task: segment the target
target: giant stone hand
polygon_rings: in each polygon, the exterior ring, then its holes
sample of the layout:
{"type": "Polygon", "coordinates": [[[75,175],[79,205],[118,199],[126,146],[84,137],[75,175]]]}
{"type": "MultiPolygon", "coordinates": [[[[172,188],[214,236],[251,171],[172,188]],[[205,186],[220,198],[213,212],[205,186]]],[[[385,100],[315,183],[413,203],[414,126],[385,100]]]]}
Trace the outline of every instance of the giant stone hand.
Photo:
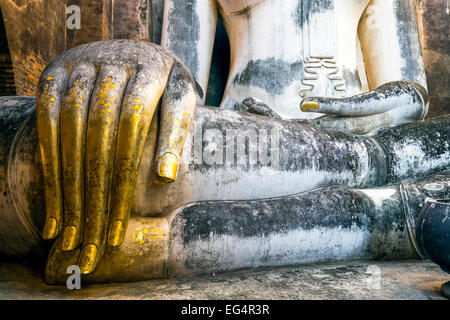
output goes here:
{"type": "Polygon", "coordinates": [[[187,68],[172,55],[156,45],[138,41],[116,40],[96,42],[74,48],[64,53],[51,62],[43,73],[38,87],[37,102],[38,131],[45,186],[46,222],[43,232],[43,239],[53,239],[61,235],[61,250],[70,251],[82,245],[79,264],[82,273],[87,274],[94,271],[107,243],[111,246],[121,245],[126,230],[135,189],[137,171],[149,128],[161,97],[163,97],[158,145],[156,153],[156,173],[162,183],[173,182],[176,178],[179,158],[196,105],[195,83],[187,68]]]}
{"type": "Polygon", "coordinates": [[[365,134],[374,130],[400,123],[410,122],[424,119],[428,111],[428,97],[427,90],[418,83],[410,81],[397,81],[384,84],[372,91],[345,98],[317,97],[312,97],[304,99],[301,104],[301,110],[304,112],[319,112],[327,115],[309,122],[316,126],[354,132],[360,134],[365,134]]]}

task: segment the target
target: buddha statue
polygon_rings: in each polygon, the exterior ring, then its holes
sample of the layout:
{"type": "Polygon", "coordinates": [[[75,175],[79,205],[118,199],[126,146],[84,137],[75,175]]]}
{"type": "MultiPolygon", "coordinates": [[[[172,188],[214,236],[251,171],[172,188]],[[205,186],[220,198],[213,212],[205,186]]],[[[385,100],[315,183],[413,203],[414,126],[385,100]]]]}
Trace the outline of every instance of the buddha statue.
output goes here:
{"type": "Polygon", "coordinates": [[[249,109],[241,103],[245,97],[254,97],[262,101],[283,120],[296,120],[361,133],[366,133],[377,128],[424,118],[427,111],[426,80],[414,9],[413,1],[351,1],[247,0],[189,1],[173,0],[165,2],[162,44],[184,62],[204,91],[206,91],[218,13],[222,17],[230,42],[230,71],[221,107],[228,109],[249,109]],[[331,115],[324,118],[323,114],[331,115]]]}
{"type": "Polygon", "coordinates": [[[7,197],[4,208],[9,227],[0,230],[3,243],[2,252],[26,252],[41,245],[35,234],[41,225],[44,240],[56,239],[47,260],[46,277],[47,283],[63,283],[67,267],[76,264],[87,281],[129,281],[178,274],[226,271],[247,267],[270,266],[353,258],[411,258],[421,254],[414,240],[414,219],[418,204],[427,197],[449,197],[449,117],[423,122],[428,108],[426,80],[412,1],[406,0],[165,0],[161,46],[132,40],[101,41],[79,46],[60,55],[48,65],[41,78],[36,99],[36,116],[32,99],[1,99],[4,134],[13,135],[15,143],[4,145],[1,153],[11,155],[3,165],[6,182],[17,168],[26,171],[21,184],[3,183],[7,197]],[[220,13],[230,40],[231,58],[227,85],[220,108],[203,107],[208,82],[216,23],[220,13]],[[34,203],[30,195],[39,196],[46,209],[34,203]]]}

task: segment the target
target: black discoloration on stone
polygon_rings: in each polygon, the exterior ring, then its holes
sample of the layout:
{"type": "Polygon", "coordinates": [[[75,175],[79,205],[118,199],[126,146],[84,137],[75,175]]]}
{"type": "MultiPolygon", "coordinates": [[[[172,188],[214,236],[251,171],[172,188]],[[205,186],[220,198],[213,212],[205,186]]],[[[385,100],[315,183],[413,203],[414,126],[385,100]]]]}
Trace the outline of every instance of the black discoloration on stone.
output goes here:
{"type": "MultiPolygon", "coordinates": [[[[408,257],[412,257],[403,219],[402,199],[397,191],[379,206],[370,200],[366,193],[356,190],[350,190],[340,187],[312,191],[296,196],[265,200],[198,203],[185,208],[174,222],[186,238],[185,245],[197,239],[211,239],[211,235],[231,234],[239,237],[266,236],[277,233],[281,235],[291,230],[311,230],[318,227],[327,228],[340,228],[348,231],[354,229],[368,233],[370,243],[365,250],[364,256],[380,259],[408,257]]],[[[0,101],[0,132],[2,136],[0,140],[0,154],[3,160],[1,170],[10,164],[7,159],[15,133],[24,122],[24,118],[34,111],[34,98],[7,98],[0,101]]],[[[384,147],[388,150],[386,142],[404,141],[410,137],[415,141],[423,141],[430,145],[436,144],[432,137],[424,141],[424,137],[437,133],[441,134],[449,125],[450,117],[427,121],[423,123],[406,125],[384,130],[374,139],[364,136],[362,143],[382,141],[384,147]]],[[[449,186],[448,174],[421,181],[407,184],[409,207],[418,207],[425,196],[449,198],[450,187],[443,188],[437,192],[426,188],[423,184],[435,181],[449,186]]],[[[251,123],[255,128],[267,123],[267,117],[233,114],[230,110],[223,113],[216,109],[198,108],[205,118],[210,117],[213,121],[215,116],[222,120],[223,125],[239,125],[251,123]]],[[[321,130],[270,119],[273,125],[283,123],[287,132],[293,131],[308,137],[313,131],[319,138],[318,142],[322,143],[326,136],[342,137],[331,144],[343,144],[341,139],[354,139],[358,141],[362,137],[326,130],[321,130]]],[[[35,122],[30,120],[29,131],[24,131],[26,139],[20,139],[20,144],[37,143],[33,133],[35,122]]],[[[33,147],[21,146],[18,153],[25,162],[31,161],[30,152],[34,151],[33,147]]],[[[298,159],[308,154],[304,149],[295,155],[298,159]]],[[[445,144],[449,139],[447,129],[443,146],[449,148],[445,144]]],[[[324,150],[319,156],[336,151],[324,150]]],[[[10,190],[5,186],[2,191],[10,195],[10,190]]],[[[347,165],[346,161],[352,162],[352,158],[339,161],[347,165]]],[[[4,183],[6,175],[4,171],[1,176],[4,183]]],[[[38,189],[36,185],[29,185],[30,189],[38,189]]],[[[197,261],[188,261],[193,267],[197,261]]],[[[26,195],[29,202],[32,193],[26,195]]],[[[433,156],[433,149],[428,151],[433,156]]],[[[413,173],[406,178],[414,177],[413,173]]],[[[426,159],[432,163],[433,159],[426,159]]],[[[34,163],[35,169],[39,165],[34,163]]],[[[379,173],[373,172],[378,177],[379,173]]]]}
{"type": "Polygon", "coordinates": [[[426,203],[417,221],[416,230],[417,243],[425,256],[440,266],[445,272],[450,273],[450,208],[450,200],[443,200],[439,201],[426,203]]]}
{"type": "Polygon", "coordinates": [[[0,255],[19,257],[28,255],[36,250],[35,235],[29,233],[29,230],[23,230],[21,218],[16,210],[25,208],[25,214],[30,214],[26,218],[36,226],[41,226],[45,217],[42,213],[44,208],[43,202],[38,202],[43,199],[43,193],[42,184],[31,185],[25,190],[25,194],[20,194],[26,202],[17,207],[16,199],[11,195],[21,191],[16,189],[24,184],[22,179],[28,180],[29,177],[23,177],[20,173],[15,171],[15,162],[19,159],[26,164],[30,164],[30,173],[35,166],[35,156],[38,146],[36,137],[34,97],[0,97],[0,192],[6,198],[1,200],[0,229],[0,255]],[[17,133],[21,130],[23,124],[29,117],[28,126],[24,128],[25,132],[22,132],[20,141],[16,140],[17,133]],[[35,197],[31,197],[34,193],[42,193],[35,197]],[[13,177],[9,176],[11,172],[17,176],[13,177]],[[32,211],[26,210],[27,205],[32,211]]]}
{"type": "Polygon", "coordinates": [[[192,76],[184,65],[177,61],[175,61],[172,69],[170,74],[165,93],[166,97],[169,101],[177,101],[181,100],[184,95],[188,94],[188,90],[200,90],[198,93],[202,95],[204,94],[195,82],[192,76]]]}
{"type": "Polygon", "coordinates": [[[304,25],[309,21],[310,15],[318,14],[325,11],[334,10],[334,0],[313,0],[315,1],[307,0],[299,0],[298,3],[297,8],[293,16],[299,28],[303,29],[304,25]]]}
{"type": "MultiPolygon", "coordinates": [[[[331,10],[334,10],[334,4],[335,0],[316,0],[310,1],[310,0],[306,2],[309,2],[309,12],[313,14],[331,10]]],[[[307,1],[302,1],[305,2],[307,1]]]]}
{"type": "MultiPolygon", "coordinates": [[[[217,130],[222,133],[224,141],[227,130],[252,131],[258,133],[264,128],[270,136],[278,129],[279,135],[279,141],[269,141],[268,146],[279,146],[279,172],[304,172],[310,170],[325,172],[329,175],[323,179],[337,184],[341,183],[354,185],[360,178],[362,169],[367,158],[363,151],[366,147],[364,140],[357,136],[341,132],[304,126],[286,121],[282,121],[271,118],[244,113],[240,113],[238,117],[220,116],[220,111],[212,109],[202,109],[208,116],[203,116],[202,129],[203,136],[207,130],[217,130]]],[[[199,165],[191,165],[190,170],[204,171],[225,168],[226,164],[218,164],[208,165],[203,163],[199,165]]],[[[241,165],[234,161],[232,166],[239,166],[248,171],[256,170],[269,165],[258,163],[252,165],[241,165]]],[[[222,146],[217,146],[216,152],[227,153],[225,142],[222,146]]],[[[203,150],[208,146],[208,141],[203,141],[203,150]]],[[[237,159],[237,148],[234,148],[234,159],[237,159]]],[[[249,154],[247,144],[245,155],[249,154]]]]}
{"type": "MultiPolygon", "coordinates": [[[[189,246],[200,240],[211,241],[221,236],[229,236],[242,239],[259,238],[265,238],[271,235],[283,235],[290,231],[303,230],[318,230],[325,232],[337,229],[344,231],[359,230],[367,233],[367,238],[363,255],[367,258],[380,259],[391,259],[414,258],[418,257],[410,245],[403,207],[404,201],[399,186],[391,187],[394,192],[391,196],[376,204],[368,195],[360,190],[356,190],[341,188],[324,188],[288,197],[250,201],[229,201],[201,202],[186,207],[179,214],[174,223],[185,246],[189,246]]],[[[433,177],[407,184],[406,188],[408,204],[423,203],[425,197],[442,197],[446,198],[450,196],[450,188],[432,191],[426,188],[427,184],[434,182],[442,182],[447,185],[450,181],[450,174],[433,177]]],[[[186,268],[196,270],[214,267],[213,261],[207,258],[204,262],[188,257],[186,261],[186,268]]],[[[317,261],[327,259],[318,252],[317,261]]],[[[221,254],[215,250],[213,254],[221,254]]]]}
{"type": "Polygon", "coordinates": [[[372,218],[363,216],[363,212],[371,212],[368,202],[362,197],[352,191],[339,188],[329,188],[314,192],[309,192],[301,195],[270,200],[223,202],[202,202],[184,209],[182,215],[185,220],[183,239],[185,244],[198,240],[208,240],[212,236],[227,235],[241,237],[266,237],[272,234],[285,233],[297,229],[308,230],[323,227],[328,228],[341,227],[346,230],[353,227],[362,228],[370,228],[369,224],[373,223],[372,218]]]}
{"type": "Polygon", "coordinates": [[[150,23],[151,27],[151,42],[158,44],[161,44],[162,24],[163,18],[164,4],[164,0],[149,0],[149,3],[151,7],[150,11],[151,15],[151,19],[150,23]]]}
{"type": "Polygon", "coordinates": [[[251,60],[245,69],[233,79],[233,83],[245,86],[251,85],[272,93],[280,96],[290,84],[296,80],[301,79],[303,72],[303,63],[301,62],[290,64],[282,60],[278,60],[274,58],[270,58],[265,60],[251,60]]]}
{"type": "Polygon", "coordinates": [[[423,208],[427,198],[432,199],[443,199],[450,198],[450,171],[445,173],[428,177],[417,182],[407,182],[403,183],[403,187],[404,191],[402,191],[408,195],[403,200],[407,202],[405,207],[407,210],[409,215],[417,222],[421,211],[423,208]],[[430,188],[431,184],[435,188],[430,188]]]}
{"type": "MultiPolygon", "coordinates": [[[[45,210],[44,186],[43,181],[42,170],[35,170],[34,172],[37,176],[27,177],[20,175],[20,179],[19,184],[22,185],[29,183],[29,187],[27,188],[25,197],[27,207],[28,205],[31,220],[38,230],[43,230],[45,221],[45,216],[42,214],[45,210]]],[[[20,143],[17,149],[16,158],[21,160],[20,162],[33,168],[36,164],[41,165],[40,153],[38,149],[38,134],[36,126],[27,125],[21,135],[20,143]]],[[[36,114],[32,113],[28,121],[29,125],[36,123],[36,114]]]]}
{"type": "Polygon", "coordinates": [[[359,89],[362,87],[361,82],[361,80],[359,74],[357,70],[352,71],[345,68],[343,68],[342,73],[345,80],[345,83],[347,87],[357,88],[359,89]]]}
{"type": "Polygon", "coordinates": [[[442,293],[446,298],[450,299],[450,281],[442,285],[441,290],[442,293]]]}
{"type": "MultiPolygon", "coordinates": [[[[177,223],[182,224],[181,236],[186,246],[199,240],[210,241],[215,237],[230,236],[241,238],[261,238],[276,234],[281,235],[290,231],[301,230],[331,230],[335,229],[348,230],[360,230],[368,233],[370,241],[365,254],[369,257],[376,259],[409,258],[417,258],[409,245],[402,205],[402,200],[399,192],[383,202],[381,207],[377,207],[366,194],[360,191],[341,188],[326,188],[289,197],[254,201],[202,202],[188,207],[183,210],[177,223]]],[[[194,267],[193,263],[199,263],[188,259],[185,265],[189,268],[194,267]]],[[[449,196],[449,190],[445,193],[449,196]]],[[[325,257],[316,257],[320,259],[325,257]]]]}
{"type": "Polygon", "coordinates": [[[229,72],[230,56],[230,50],[229,39],[221,18],[219,17],[217,25],[212,58],[211,67],[205,104],[209,106],[220,106],[224,93],[229,72]]]}
{"type": "MultiPolygon", "coordinates": [[[[245,113],[236,114],[230,111],[225,113],[209,108],[200,108],[197,113],[194,127],[201,123],[202,134],[211,129],[222,134],[223,141],[228,130],[240,130],[241,137],[245,135],[244,131],[260,132],[264,128],[270,135],[278,129],[279,135],[278,145],[279,161],[275,170],[282,172],[314,172],[325,175],[318,186],[343,185],[354,187],[362,187],[379,186],[388,183],[395,183],[410,178],[418,178],[444,170],[449,166],[448,159],[440,163],[435,161],[444,157],[449,151],[446,142],[450,141],[448,129],[450,118],[444,118],[439,121],[430,121],[425,124],[418,123],[385,129],[377,137],[364,137],[342,132],[303,125],[245,113]],[[428,146],[423,151],[430,166],[423,170],[419,163],[415,166],[405,154],[396,155],[394,148],[406,147],[412,142],[428,146]],[[396,168],[401,165],[411,166],[411,173],[399,173],[396,168]],[[441,135],[440,141],[436,141],[437,134],[441,135]],[[198,112],[202,113],[201,117],[198,112]]],[[[253,164],[239,164],[234,160],[230,166],[224,163],[204,164],[191,164],[188,169],[210,174],[218,169],[235,170],[236,166],[247,172],[255,172],[261,168],[270,167],[272,164],[263,164],[259,161],[253,164]]],[[[228,151],[233,153],[233,159],[237,159],[237,148],[228,150],[225,143],[215,145],[215,152],[220,152],[224,158],[228,151]]],[[[202,152],[210,143],[203,139],[202,152]]],[[[245,146],[247,158],[249,154],[248,146],[245,146]]],[[[269,141],[269,146],[274,145],[269,141]]]]}
{"type": "Polygon", "coordinates": [[[435,164],[431,170],[427,170],[425,174],[436,174],[450,170],[450,164],[442,159],[448,159],[450,152],[450,132],[449,128],[450,122],[450,117],[443,117],[430,120],[419,126],[416,124],[406,124],[395,127],[382,130],[378,133],[376,138],[383,147],[387,155],[388,171],[388,181],[394,183],[398,182],[404,179],[413,179],[423,176],[422,167],[426,164],[434,163],[435,164]],[[418,157],[414,160],[414,154],[404,154],[401,150],[407,150],[407,146],[411,146],[415,149],[420,151],[423,156],[418,157]],[[407,162],[404,157],[413,158],[407,162]],[[407,170],[403,170],[406,166],[407,170]]]}
{"type": "Polygon", "coordinates": [[[402,0],[398,1],[395,1],[394,9],[394,13],[397,19],[397,37],[398,37],[402,56],[406,64],[402,68],[402,73],[405,78],[412,81],[418,81],[422,79],[424,71],[421,67],[422,64],[417,62],[423,59],[419,41],[418,30],[415,11],[412,1],[408,0],[402,0]]]}
{"type": "Polygon", "coordinates": [[[200,22],[196,7],[197,7],[197,1],[193,0],[173,0],[173,9],[169,11],[168,19],[167,23],[168,27],[168,33],[170,34],[171,38],[167,49],[174,53],[188,68],[196,80],[198,79],[199,65],[199,54],[197,50],[197,46],[200,34],[200,22]]]}

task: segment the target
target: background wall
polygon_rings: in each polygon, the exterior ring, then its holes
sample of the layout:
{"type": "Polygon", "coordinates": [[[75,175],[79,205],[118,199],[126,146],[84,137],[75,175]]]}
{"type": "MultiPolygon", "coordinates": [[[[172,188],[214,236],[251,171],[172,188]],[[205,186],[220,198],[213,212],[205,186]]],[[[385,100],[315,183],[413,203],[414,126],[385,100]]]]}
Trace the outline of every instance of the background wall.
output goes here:
{"type": "MultiPolygon", "coordinates": [[[[58,54],[77,45],[93,41],[122,38],[127,39],[136,39],[160,43],[163,6],[164,0],[0,0],[0,9],[3,14],[4,26],[7,42],[2,40],[2,19],[0,14],[0,95],[16,94],[21,95],[33,95],[38,79],[46,64],[58,54]],[[65,27],[66,7],[75,4],[81,8],[81,30],[69,30],[65,27]],[[14,77],[11,76],[11,61],[14,71],[14,77]]],[[[450,37],[449,33],[450,27],[449,0],[415,0],[430,94],[430,116],[450,113],[450,37]]],[[[223,25],[219,23],[211,75],[207,96],[207,105],[219,105],[225,82],[223,76],[228,73],[229,49],[223,25]]]]}
{"type": "Polygon", "coordinates": [[[14,71],[7,41],[5,28],[3,18],[1,11],[0,12],[0,96],[16,95],[16,90],[14,78],[14,71]]]}
{"type": "Polygon", "coordinates": [[[449,12],[450,8],[450,0],[417,0],[417,7],[419,26],[424,59],[427,75],[430,97],[430,117],[442,114],[446,114],[450,113],[450,16],[449,12]]]}
{"type": "Polygon", "coordinates": [[[60,31],[66,33],[66,49],[69,49],[78,45],[100,40],[109,40],[113,38],[112,34],[113,26],[113,16],[114,0],[66,0],[65,2],[67,7],[73,5],[79,6],[81,10],[81,29],[77,30],[70,30],[64,27],[64,31],[60,31]]]}
{"type": "Polygon", "coordinates": [[[1,50],[5,52],[9,51],[14,69],[14,77],[16,92],[19,95],[33,95],[40,76],[47,62],[49,61],[59,53],[65,50],[65,12],[66,8],[64,2],[60,0],[0,0],[0,9],[2,13],[6,33],[8,48],[1,50]]]}
{"type": "Polygon", "coordinates": [[[116,39],[137,39],[147,41],[149,41],[150,37],[149,33],[150,29],[150,7],[147,0],[129,1],[119,0],[114,1],[114,21],[125,21],[125,23],[118,23],[114,25],[113,36],[116,39]]]}

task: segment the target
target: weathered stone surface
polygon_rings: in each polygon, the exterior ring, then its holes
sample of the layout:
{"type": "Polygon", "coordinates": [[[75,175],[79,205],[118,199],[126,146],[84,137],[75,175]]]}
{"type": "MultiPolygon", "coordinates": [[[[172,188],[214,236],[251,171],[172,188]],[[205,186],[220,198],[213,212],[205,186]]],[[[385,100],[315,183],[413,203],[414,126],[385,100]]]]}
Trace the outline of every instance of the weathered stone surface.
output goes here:
{"type": "Polygon", "coordinates": [[[450,200],[431,200],[426,202],[420,215],[416,221],[416,226],[415,231],[418,247],[420,248],[422,255],[439,265],[446,272],[450,273],[450,219],[448,219],[450,215],[450,200]]]}
{"type": "MultiPolygon", "coordinates": [[[[156,43],[160,43],[163,6],[163,0],[147,0],[117,1],[113,4],[111,0],[94,1],[72,0],[63,1],[55,0],[34,0],[30,1],[2,0],[1,4],[9,41],[9,49],[15,65],[15,80],[18,94],[34,94],[36,83],[44,67],[52,58],[66,49],[82,43],[113,38],[126,38],[147,40],[151,39],[156,43]],[[65,29],[66,5],[77,4],[82,8],[82,30],[69,30],[65,29]]],[[[449,53],[450,47],[448,37],[449,21],[448,4],[444,1],[416,0],[418,19],[431,103],[429,117],[450,113],[449,90],[449,53]]],[[[227,68],[228,55],[227,38],[222,26],[219,26],[216,42],[216,46],[206,104],[219,105],[224,88],[224,78],[228,73],[227,68]]]]}
{"type": "Polygon", "coordinates": [[[450,299],[450,281],[446,283],[441,287],[441,291],[444,296],[449,299],[450,299]]]}
{"type": "Polygon", "coordinates": [[[424,60],[426,68],[430,100],[430,109],[429,118],[437,115],[450,113],[450,38],[449,36],[450,22],[449,1],[421,0],[416,0],[417,4],[419,25],[424,60]]]}
{"type": "MultiPolygon", "coordinates": [[[[102,23],[98,25],[92,26],[96,32],[100,31],[102,38],[106,36],[109,37],[112,33],[111,25],[108,22],[108,17],[111,17],[112,13],[112,2],[107,1],[100,4],[97,3],[95,7],[94,5],[91,6],[87,5],[87,7],[91,9],[94,8],[93,11],[99,13],[97,12],[101,11],[101,18],[102,23]]],[[[411,169],[413,173],[418,169],[418,164],[414,163],[409,167],[405,168],[405,167],[401,165],[401,160],[404,159],[404,154],[401,149],[399,152],[400,156],[399,159],[400,166],[397,169],[395,161],[390,161],[393,165],[391,169],[395,169],[391,172],[387,173],[388,177],[393,178],[392,181],[395,181],[397,174],[395,170],[398,169],[398,174],[401,178],[411,178],[409,170],[411,169]]],[[[428,148],[435,140],[440,140],[430,136],[430,141],[423,139],[422,140],[426,141],[424,148],[428,150],[431,157],[435,157],[437,153],[437,155],[447,154],[448,144],[446,150],[440,149],[440,148],[432,150],[428,148]]],[[[445,129],[446,127],[439,126],[439,123],[436,122],[437,127],[432,128],[432,133],[439,134],[438,138],[446,135],[444,134],[448,134],[448,129],[446,132],[445,129]],[[443,127],[445,131],[442,131],[443,127]]],[[[386,148],[387,150],[386,154],[390,160],[394,159],[395,160],[395,156],[394,152],[390,153],[391,150],[393,150],[397,153],[396,148],[386,148]]],[[[332,166],[328,166],[328,162],[324,164],[320,162],[321,166],[326,169],[337,169],[332,166]]],[[[436,166],[436,170],[445,170],[445,164],[440,167],[436,166]]],[[[15,1],[14,3],[20,6],[24,6],[22,1],[15,1]]],[[[409,143],[409,142],[405,145],[413,147],[418,147],[413,143],[409,143]]],[[[36,62],[37,58],[29,58],[30,62],[32,63],[36,62]]],[[[350,171],[355,172],[359,170],[356,166],[355,168],[352,167],[350,171]]],[[[321,159],[327,159],[323,152],[321,159]]],[[[80,6],[83,6],[87,3],[79,2],[80,6]]],[[[38,71],[35,72],[35,74],[40,74],[40,70],[38,67],[38,71]]],[[[280,80],[277,78],[271,77],[271,80],[280,80]]],[[[351,162],[348,163],[345,161],[342,162],[354,166],[351,162]]],[[[276,87],[278,84],[276,81],[274,86],[273,84],[272,87],[276,87]]],[[[302,139],[297,139],[294,141],[303,141],[303,136],[302,139]]],[[[79,38],[80,41],[85,41],[86,39],[79,38]]],[[[265,76],[270,73],[264,72],[265,76]]],[[[388,144],[391,142],[389,141],[383,143],[388,144]]],[[[287,160],[285,164],[290,164],[287,160]]],[[[293,166],[295,170],[298,167],[293,166]]],[[[216,170],[213,167],[211,171],[216,170]]],[[[255,121],[256,125],[259,121],[255,121]]],[[[417,151],[421,148],[413,150],[417,151]]],[[[91,22],[96,20],[94,18],[91,22]]],[[[285,136],[290,137],[289,134],[285,136]]],[[[448,140],[446,137],[445,139],[447,142],[448,140]]],[[[429,172],[435,172],[434,170],[429,172]]],[[[424,160],[429,160],[428,158],[424,160]]],[[[419,176],[421,173],[419,171],[419,176]]],[[[366,147],[369,149],[369,147],[365,146],[366,147]]],[[[88,3],[92,4],[92,2],[88,3]]],[[[333,154],[333,152],[330,153],[333,154]]]]}
{"type": "Polygon", "coordinates": [[[440,270],[438,266],[429,262],[409,261],[397,262],[352,261],[348,262],[321,264],[298,267],[271,269],[258,271],[246,270],[234,273],[210,275],[195,278],[189,277],[121,284],[95,285],[86,285],[82,282],[82,290],[69,291],[65,286],[47,286],[42,280],[42,268],[13,263],[0,263],[0,300],[34,299],[71,299],[75,300],[92,299],[101,299],[112,300],[116,299],[163,300],[181,299],[192,300],[235,300],[248,299],[277,300],[346,299],[359,300],[372,299],[395,300],[443,300],[440,290],[441,285],[449,280],[449,275],[440,270]]]}
{"type": "MultiPolygon", "coordinates": [[[[425,176],[429,173],[448,170],[448,117],[387,129],[374,137],[362,137],[329,130],[317,129],[264,117],[214,108],[199,107],[194,124],[204,121],[204,129],[221,127],[224,132],[232,127],[252,129],[284,124],[280,129],[280,164],[271,171],[261,163],[250,165],[225,165],[221,163],[197,163],[181,169],[178,181],[170,186],[149,185],[147,175],[153,171],[144,164],[139,173],[145,183],[137,186],[134,214],[144,216],[166,215],[162,221],[166,228],[163,238],[171,237],[170,254],[165,243],[161,247],[165,253],[157,256],[163,259],[156,265],[148,253],[156,253],[152,236],[162,237],[152,225],[156,218],[134,218],[137,224],[127,230],[125,246],[108,251],[104,262],[99,265],[99,273],[85,281],[127,281],[161,277],[167,274],[188,274],[227,271],[250,267],[267,267],[343,259],[395,259],[416,257],[405,226],[402,203],[415,210],[423,203],[425,197],[448,198],[448,173],[404,185],[406,199],[396,186],[374,189],[348,190],[335,185],[366,187],[425,176]],[[416,151],[405,159],[395,156],[402,153],[402,146],[416,151]],[[444,142],[436,144],[431,133],[440,134],[444,142]],[[323,186],[333,187],[289,196],[323,186]],[[188,204],[202,199],[208,202],[188,204]],[[431,183],[440,187],[426,188],[431,183]],[[346,166],[348,172],[340,172],[346,166]]],[[[42,208],[32,206],[35,202],[42,205],[44,201],[34,201],[42,191],[39,174],[39,164],[35,159],[37,142],[33,125],[19,126],[29,114],[29,124],[34,124],[33,98],[2,97],[3,140],[2,155],[13,155],[3,160],[2,190],[9,197],[2,198],[4,218],[13,228],[4,223],[0,234],[5,255],[20,255],[12,250],[25,252],[40,244],[18,242],[32,239],[23,226],[24,219],[42,226],[42,208]],[[18,213],[15,205],[19,200],[25,207],[18,213]],[[12,238],[15,246],[8,246],[12,238]]],[[[49,264],[56,274],[65,276],[65,265],[49,264]]],[[[70,264],[76,263],[77,252],[71,252],[65,260],[70,264]]],[[[149,152],[142,163],[154,163],[149,152]]],[[[32,234],[39,239],[38,231],[32,234]]]]}

